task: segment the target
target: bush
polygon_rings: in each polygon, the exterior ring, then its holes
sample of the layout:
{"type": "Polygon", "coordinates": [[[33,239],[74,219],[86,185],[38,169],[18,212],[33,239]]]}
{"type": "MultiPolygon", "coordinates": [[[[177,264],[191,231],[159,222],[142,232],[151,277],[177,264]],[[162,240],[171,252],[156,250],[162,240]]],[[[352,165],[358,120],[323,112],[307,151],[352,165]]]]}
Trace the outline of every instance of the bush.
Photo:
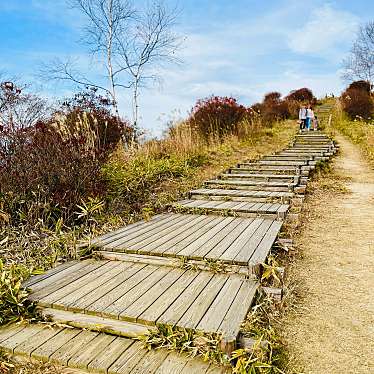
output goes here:
{"type": "Polygon", "coordinates": [[[28,292],[21,288],[22,281],[29,276],[29,272],[22,266],[10,265],[9,267],[5,268],[1,259],[0,260],[0,325],[18,321],[24,319],[33,319],[37,315],[36,306],[37,305],[27,300],[28,292]]]}
{"type": "Polygon", "coordinates": [[[290,101],[295,101],[299,103],[303,103],[307,102],[312,104],[315,99],[313,94],[311,90],[308,88],[299,88],[301,89],[294,90],[290,92],[288,96],[286,96],[285,100],[290,101]]]}
{"type": "Polygon", "coordinates": [[[62,216],[66,222],[72,222],[74,218],[73,213],[76,206],[85,197],[98,195],[103,190],[103,183],[100,177],[101,166],[106,162],[111,151],[116,147],[122,136],[126,123],[101,108],[88,110],[84,110],[77,106],[72,106],[56,113],[50,121],[39,121],[34,125],[27,128],[19,128],[11,123],[1,129],[0,134],[0,154],[2,158],[0,165],[0,204],[14,223],[27,222],[31,225],[41,219],[48,225],[53,225],[62,216]]]}
{"type": "Polygon", "coordinates": [[[347,89],[349,90],[351,89],[355,89],[366,92],[366,93],[370,94],[372,89],[372,86],[369,81],[360,80],[358,81],[352,82],[348,87],[347,89]]]}
{"type": "Polygon", "coordinates": [[[188,120],[191,127],[207,139],[213,136],[222,139],[224,136],[237,133],[240,122],[250,115],[251,111],[241,105],[239,105],[235,99],[231,97],[223,97],[213,96],[205,99],[198,100],[188,120]]]}
{"type": "Polygon", "coordinates": [[[348,115],[352,119],[361,118],[366,120],[370,118],[374,113],[374,105],[373,100],[370,94],[366,89],[359,88],[349,88],[342,94],[341,99],[343,109],[348,115]]]}
{"type": "Polygon", "coordinates": [[[271,124],[276,121],[281,120],[287,119],[290,115],[290,114],[287,102],[281,99],[281,94],[278,92],[272,92],[265,95],[263,102],[261,105],[260,112],[265,123],[271,124]]]}

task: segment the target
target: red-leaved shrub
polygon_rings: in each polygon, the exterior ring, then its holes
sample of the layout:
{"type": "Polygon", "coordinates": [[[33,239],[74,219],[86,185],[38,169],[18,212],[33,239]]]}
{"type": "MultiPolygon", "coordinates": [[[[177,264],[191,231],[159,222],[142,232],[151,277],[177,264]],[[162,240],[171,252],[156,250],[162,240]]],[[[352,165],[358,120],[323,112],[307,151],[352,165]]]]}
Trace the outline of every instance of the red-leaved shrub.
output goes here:
{"type": "Polygon", "coordinates": [[[209,98],[198,100],[189,117],[188,122],[192,128],[199,132],[204,138],[215,137],[221,138],[227,135],[237,133],[240,122],[244,120],[252,111],[237,103],[236,99],[229,97],[210,96],[209,98]]]}
{"type": "Polygon", "coordinates": [[[366,89],[362,89],[362,88],[349,88],[342,94],[341,99],[343,110],[348,114],[351,119],[359,118],[368,119],[372,117],[374,113],[374,106],[373,99],[366,89]]]}

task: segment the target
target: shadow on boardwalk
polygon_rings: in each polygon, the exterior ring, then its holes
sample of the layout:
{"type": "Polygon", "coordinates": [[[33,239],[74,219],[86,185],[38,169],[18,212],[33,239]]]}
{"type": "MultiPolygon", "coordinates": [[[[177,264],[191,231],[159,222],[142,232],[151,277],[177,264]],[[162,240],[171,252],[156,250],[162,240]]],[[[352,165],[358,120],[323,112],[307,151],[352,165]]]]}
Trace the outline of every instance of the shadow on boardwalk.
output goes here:
{"type": "Polygon", "coordinates": [[[335,164],[337,175],[346,179],[345,185],[351,192],[347,194],[331,193],[322,194],[318,193],[311,197],[308,204],[310,217],[298,240],[298,247],[302,255],[292,272],[297,282],[300,282],[305,298],[301,303],[297,316],[289,317],[286,324],[285,333],[292,356],[296,357],[304,374],[339,374],[344,373],[364,374],[374,373],[374,185],[374,173],[360,155],[358,148],[340,136],[338,140],[341,147],[341,153],[335,164]]]}

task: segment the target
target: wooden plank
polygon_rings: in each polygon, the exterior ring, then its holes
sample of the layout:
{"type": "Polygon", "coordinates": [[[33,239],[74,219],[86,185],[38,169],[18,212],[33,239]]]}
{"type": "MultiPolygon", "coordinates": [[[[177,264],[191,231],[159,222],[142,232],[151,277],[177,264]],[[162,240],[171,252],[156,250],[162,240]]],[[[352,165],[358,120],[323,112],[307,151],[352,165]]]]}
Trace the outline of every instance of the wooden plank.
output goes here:
{"type": "Polygon", "coordinates": [[[110,232],[107,234],[98,237],[92,240],[91,244],[95,246],[103,246],[112,242],[124,236],[131,235],[134,231],[138,231],[142,229],[146,226],[150,227],[154,224],[158,224],[161,222],[169,220],[172,214],[159,214],[161,215],[154,216],[149,220],[142,220],[138,222],[130,224],[117,230],[110,232]]]}
{"type": "Polygon", "coordinates": [[[27,288],[43,280],[48,278],[53,275],[58,273],[72,266],[77,264],[79,261],[68,261],[53,268],[49,270],[42,274],[31,276],[27,281],[23,282],[22,287],[27,288]]]}
{"type": "Polygon", "coordinates": [[[62,285],[58,289],[51,293],[49,291],[47,295],[43,295],[42,292],[38,294],[37,300],[41,305],[49,307],[55,305],[62,305],[58,303],[58,301],[68,295],[73,293],[74,291],[83,287],[91,282],[95,279],[100,276],[104,273],[118,266],[119,264],[115,262],[107,261],[97,261],[101,265],[96,268],[83,276],[66,285],[62,285]]]}
{"type": "Polygon", "coordinates": [[[54,327],[39,325],[40,331],[36,334],[31,337],[20,344],[14,349],[14,354],[25,356],[31,356],[31,354],[34,350],[62,331],[62,327],[54,327]]]}
{"type": "Polygon", "coordinates": [[[116,287],[122,283],[131,276],[141,269],[145,267],[145,264],[139,265],[128,262],[124,262],[124,264],[119,268],[120,272],[116,275],[102,284],[98,286],[90,292],[85,295],[73,303],[69,304],[69,309],[73,311],[84,310],[90,305],[94,303],[102,297],[107,295],[107,293],[111,291],[116,287]]]}
{"type": "Polygon", "coordinates": [[[108,370],[119,357],[132,345],[134,341],[130,339],[127,339],[118,337],[111,342],[106,348],[104,354],[97,355],[88,365],[88,370],[97,373],[107,373],[108,370]]]}
{"type": "Polygon", "coordinates": [[[107,348],[110,344],[116,337],[110,335],[104,334],[99,334],[93,339],[85,345],[84,349],[79,350],[71,356],[68,363],[69,367],[73,367],[82,369],[86,369],[91,361],[92,361],[98,356],[106,352],[107,348]]]}
{"type": "MultiPolygon", "coordinates": [[[[163,294],[176,282],[178,282],[180,277],[182,277],[187,271],[180,269],[176,269],[169,270],[164,277],[149,288],[120,314],[120,319],[125,319],[129,321],[137,321],[138,317],[159,298],[164,298],[163,294]]],[[[152,323],[152,320],[148,321],[152,323]]]]}
{"type": "Polygon", "coordinates": [[[157,323],[164,324],[175,325],[198,296],[201,292],[209,283],[213,277],[213,274],[209,272],[200,272],[196,278],[192,282],[175,300],[161,316],[157,319],[157,323]]]}
{"type": "MultiPolygon", "coordinates": [[[[116,287],[90,305],[89,308],[85,309],[86,313],[104,315],[111,315],[110,308],[116,301],[132,290],[136,286],[148,277],[160,267],[148,265],[139,269],[131,268],[130,274],[126,274],[124,282],[121,283],[116,287]],[[105,309],[109,308],[108,310],[105,309]]],[[[118,313],[121,311],[117,311],[118,313]]]]}
{"type": "Polygon", "coordinates": [[[188,360],[186,356],[184,355],[179,354],[175,352],[171,352],[166,358],[159,368],[156,370],[155,374],[180,374],[183,369],[186,365],[188,360]]]}
{"type": "Polygon", "coordinates": [[[202,318],[228,279],[227,275],[220,274],[216,274],[210,282],[206,286],[197,297],[187,310],[182,317],[177,323],[177,325],[182,327],[189,328],[196,328],[202,318]]]}
{"type": "Polygon", "coordinates": [[[96,337],[99,333],[95,332],[82,330],[82,331],[77,330],[80,332],[63,345],[56,350],[50,357],[49,361],[54,363],[67,366],[70,358],[85,346],[96,337]]]}
{"type": "Polygon", "coordinates": [[[169,217],[161,222],[157,222],[155,225],[151,220],[144,227],[139,230],[135,230],[134,232],[130,234],[117,239],[106,245],[102,246],[104,249],[112,249],[117,248],[124,245],[124,244],[128,245],[128,243],[136,242],[139,238],[145,238],[152,235],[155,232],[160,231],[161,227],[165,228],[170,226],[178,222],[185,220],[186,218],[185,216],[178,214],[169,217]]]}
{"type": "Polygon", "coordinates": [[[16,334],[23,330],[25,327],[26,329],[26,324],[22,324],[18,325],[14,324],[13,324],[3,327],[0,328],[0,343],[3,341],[16,334]]]}
{"type": "MultiPolygon", "coordinates": [[[[191,254],[193,258],[200,259],[205,258],[218,259],[221,253],[219,253],[224,251],[224,249],[215,248],[223,241],[226,240],[228,243],[222,243],[223,248],[227,246],[230,241],[227,237],[231,236],[233,241],[239,234],[242,229],[237,227],[242,224],[244,219],[240,218],[235,218],[226,226],[212,238],[204,243],[201,243],[200,247],[191,254]],[[239,232],[235,232],[236,229],[239,232]],[[211,254],[209,253],[215,251],[211,254]]],[[[179,253],[182,254],[182,252],[179,253]]]]}
{"type": "Polygon", "coordinates": [[[185,291],[196,277],[198,276],[199,272],[195,271],[186,271],[182,277],[163,293],[162,297],[160,297],[156,300],[145,310],[141,313],[137,319],[138,323],[146,323],[149,321],[157,321],[158,319],[167,309],[179,295],[185,291]]]}
{"type": "Polygon", "coordinates": [[[224,338],[231,339],[236,339],[238,335],[241,325],[245,318],[249,310],[256,292],[258,284],[253,282],[243,282],[236,296],[224,318],[217,331],[224,332],[224,338]]]}
{"type": "Polygon", "coordinates": [[[76,311],[74,310],[81,310],[73,305],[77,304],[81,298],[85,297],[87,294],[91,294],[97,290],[100,286],[104,285],[109,281],[125,271],[132,264],[128,263],[123,263],[116,261],[110,261],[108,265],[111,264],[113,265],[109,267],[103,268],[103,272],[94,276],[87,280],[86,284],[77,287],[63,297],[57,300],[52,304],[62,306],[66,309],[76,311]]]}
{"type": "Polygon", "coordinates": [[[12,353],[16,347],[29,339],[38,333],[43,329],[40,325],[30,325],[25,328],[21,330],[17,333],[13,335],[10,336],[6,339],[1,342],[1,347],[4,351],[12,353]]]}
{"type": "Polygon", "coordinates": [[[165,243],[171,245],[179,240],[183,239],[183,234],[185,235],[196,227],[202,225],[210,219],[204,216],[197,216],[189,215],[189,220],[183,224],[176,226],[172,226],[167,232],[161,233],[157,235],[152,237],[145,241],[137,243],[131,247],[132,250],[136,250],[145,253],[151,253],[156,252],[162,254],[162,250],[160,247],[165,243]]]}
{"type": "Polygon", "coordinates": [[[262,240],[257,247],[256,250],[250,258],[249,261],[251,264],[255,264],[264,262],[279,232],[282,225],[282,221],[274,221],[271,226],[266,233],[262,240]]]}
{"type": "Polygon", "coordinates": [[[216,235],[218,235],[221,231],[226,229],[229,224],[233,222],[235,218],[231,217],[227,217],[224,219],[204,234],[197,240],[194,241],[188,245],[181,251],[177,254],[180,256],[184,256],[189,255],[195,258],[203,259],[204,255],[207,250],[203,251],[203,255],[199,254],[198,249],[202,247],[206,249],[205,245],[209,245],[210,241],[214,239],[216,235]]]}
{"type": "Polygon", "coordinates": [[[207,216],[208,220],[204,221],[204,225],[199,225],[193,232],[187,232],[180,238],[183,239],[174,244],[171,241],[163,246],[163,253],[167,255],[176,255],[180,256],[179,253],[180,252],[191,243],[196,240],[200,240],[198,239],[212,228],[217,225],[222,221],[223,221],[225,217],[207,216]]]}
{"type": "Polygon", "coordinates": [[[131,374],[142,374],[146,373],[150,374],[154,374],[158,368],[162,365],[169,353],[166,349],[154,349],[146,353],[146,354],[139,362],[136,366],[131,372],[131,374]]]}
{"type": "Polygon", "coordinates": [[[210,252],[205,255],[205,258],[216,260],[220,259],[221,256],[231,245],[241,234],[254,220],[254,219],[250,218],[252,219],[240,219],[240,220],[239,224],[218,243],[213,248],[210,252]]]}
{"type": "Polygon", "coordinates": [[[73,313],[61,310],[48,308],[43,310],[43,314],[51,316],[53,321],[61,325],[66,325],[82,329],[86,329],[92,331],[102,332],[118,336],[130,338],[138,338],[153,330],[150,326],[146,326],[136,323],[124,321],[118,321],[117,319],[100,317],[101,316],[95,316],[79,313],[73,313]]]}
{"type": "Polygon", "coordinates": [[[219,258],[220,260],[229,261],[233,261],[252,236],[256,231],[260,225],[265,221],[259,218],[257,218],[251,221],[240,234],[227,248],[221,255],[219,258]]]}
{"type": "Polygon", "coordinates": [[[182,227],[187,226],[189,227],[194,224],[195,220],[196,220],[196,216],[190,215],[184,215],[182,219],[173,222],[172,224],[163,226],[160,230],[153,231],[146,234],[147,235],[140,236],[128,242],[124,243],[118,248],[122,248],[126,247],[130,249],[135,252],[148,244],[155,242],[158,239],[162,238],[167,235],[171,232],[176,231],[182,227]]]}
{"type": "Polygon", "coordinates": [[[170,269],[166,268],[159,268],[154,272],[153,272],[146,278],[132,289],[106,308],[103,312],[103,316],[108,316],[115,315],[119,318],[122,312],[127,308],[139,298],[151,287],[156,283],[166,276],[170,269]]]}
{"type": "Polygon", "coordinates": [[[227,281],[224,285],[219,293],[199,323],[196,328],[197,330],[208,331],[214,332],[217,331],[223,320],[242,284],[244,280],[244,277],[234,274],[230,275],[227,281]]]}
{"type": "Polygon", "coordinates": [[[97,262],[92,259],[89,260],[82,261],[76,263],[72,266],[55,273],[48,277],[38,282],[30,287],[33,292],[34,293],[51,285],[54,285],[65,279],[74,277],[75,274],[81,272],[79,271],[84,271],[84,267],[91,266],[97,262]]]}
{"type": "Polygon", "coordinates": [[[43,288],[38,286],[45,281],[43,281],[37,284],[37,290],[32,289],[32,293],[27,297],[31,300],[38,301],[42,298],[47,296],[60,289],[82,278],[93,271],[103,266],[103,265],[109,261],[104,261],[88,260],[88,262],[81,267],[76,269],[73,273],[66,274],[63,278],[59,278],[52,282],[53,277],[47,278],[51,280],[43,288]]]}
{"type": "Polygon", "coordinates": [[[130,347],[123,352],[120,356],[111,366],[108,370],[108,374],[130,374],[130,373],[140,360],[144,357],[147,352],[143,347],[143,343],[138,341],[133,343],[130,347]]]}
{"type": "Polygon", "coordinates": [[[48,361],[51,355],[76,336],[81,332],[81,330],[75,329],[66,328],[54,336],[31,353],[31,357],[44,362],[48,361]]]}
{"type": "Polygon", "coordinates": [[[258,244],[260,243],[264,236],[267,231],[274,221],[273,220],[265,219],[257,229],[254,234],[250,237],[248,239],[245,243],[242,248],[237,254],[233,260],[236,262],[240,263],[244,262],[248,262],[251,257],[257,248],[258,244]]]}
{"type": "Polygon", "coordinates": [[[196,359],[192,359],[188,361],[186,365],[183,369],[181,373],[182,374],[205,374],[209,367],[209,363],[196,359]]]}

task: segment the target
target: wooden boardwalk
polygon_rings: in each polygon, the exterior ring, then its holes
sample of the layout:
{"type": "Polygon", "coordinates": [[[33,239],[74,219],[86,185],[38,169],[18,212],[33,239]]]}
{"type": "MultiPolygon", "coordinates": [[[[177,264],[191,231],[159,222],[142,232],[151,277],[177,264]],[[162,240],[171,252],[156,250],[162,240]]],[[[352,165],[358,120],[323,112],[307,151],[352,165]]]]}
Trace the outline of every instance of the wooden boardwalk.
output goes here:
{"type": "Polygon", "coordinates": [[[241,325],[250,309],[259,284],[255,276],[257,267],[266,260],[289,212],[302,204],[308,178],[318,162],[327,161],[337,150],[336,145],[323,133],[311,132],[297,135],[294,141],[287,149],[256,161],[249,160],[234,166],[206,183],[203,188],[192,190],[185,199],[174,203],[167,212],[155,216],[149,220],[137,222],[93,239],[91,243],[96,257],[88,260],[69,262],[27,281],[24,286],[31,289],[30,300],[37,301],[44,313],[57,322],[75,327],[73,328],[46,328],[42,326],[12,326],[0,331],[0,347],[16,354],[104,373],[222,373],[225,369],[213,367],[200,361],[163,350],[146,351],[133,339],[162,324],[209,333],[216,333],[222,336],[223,346],[238,346],[241,325]]]}

